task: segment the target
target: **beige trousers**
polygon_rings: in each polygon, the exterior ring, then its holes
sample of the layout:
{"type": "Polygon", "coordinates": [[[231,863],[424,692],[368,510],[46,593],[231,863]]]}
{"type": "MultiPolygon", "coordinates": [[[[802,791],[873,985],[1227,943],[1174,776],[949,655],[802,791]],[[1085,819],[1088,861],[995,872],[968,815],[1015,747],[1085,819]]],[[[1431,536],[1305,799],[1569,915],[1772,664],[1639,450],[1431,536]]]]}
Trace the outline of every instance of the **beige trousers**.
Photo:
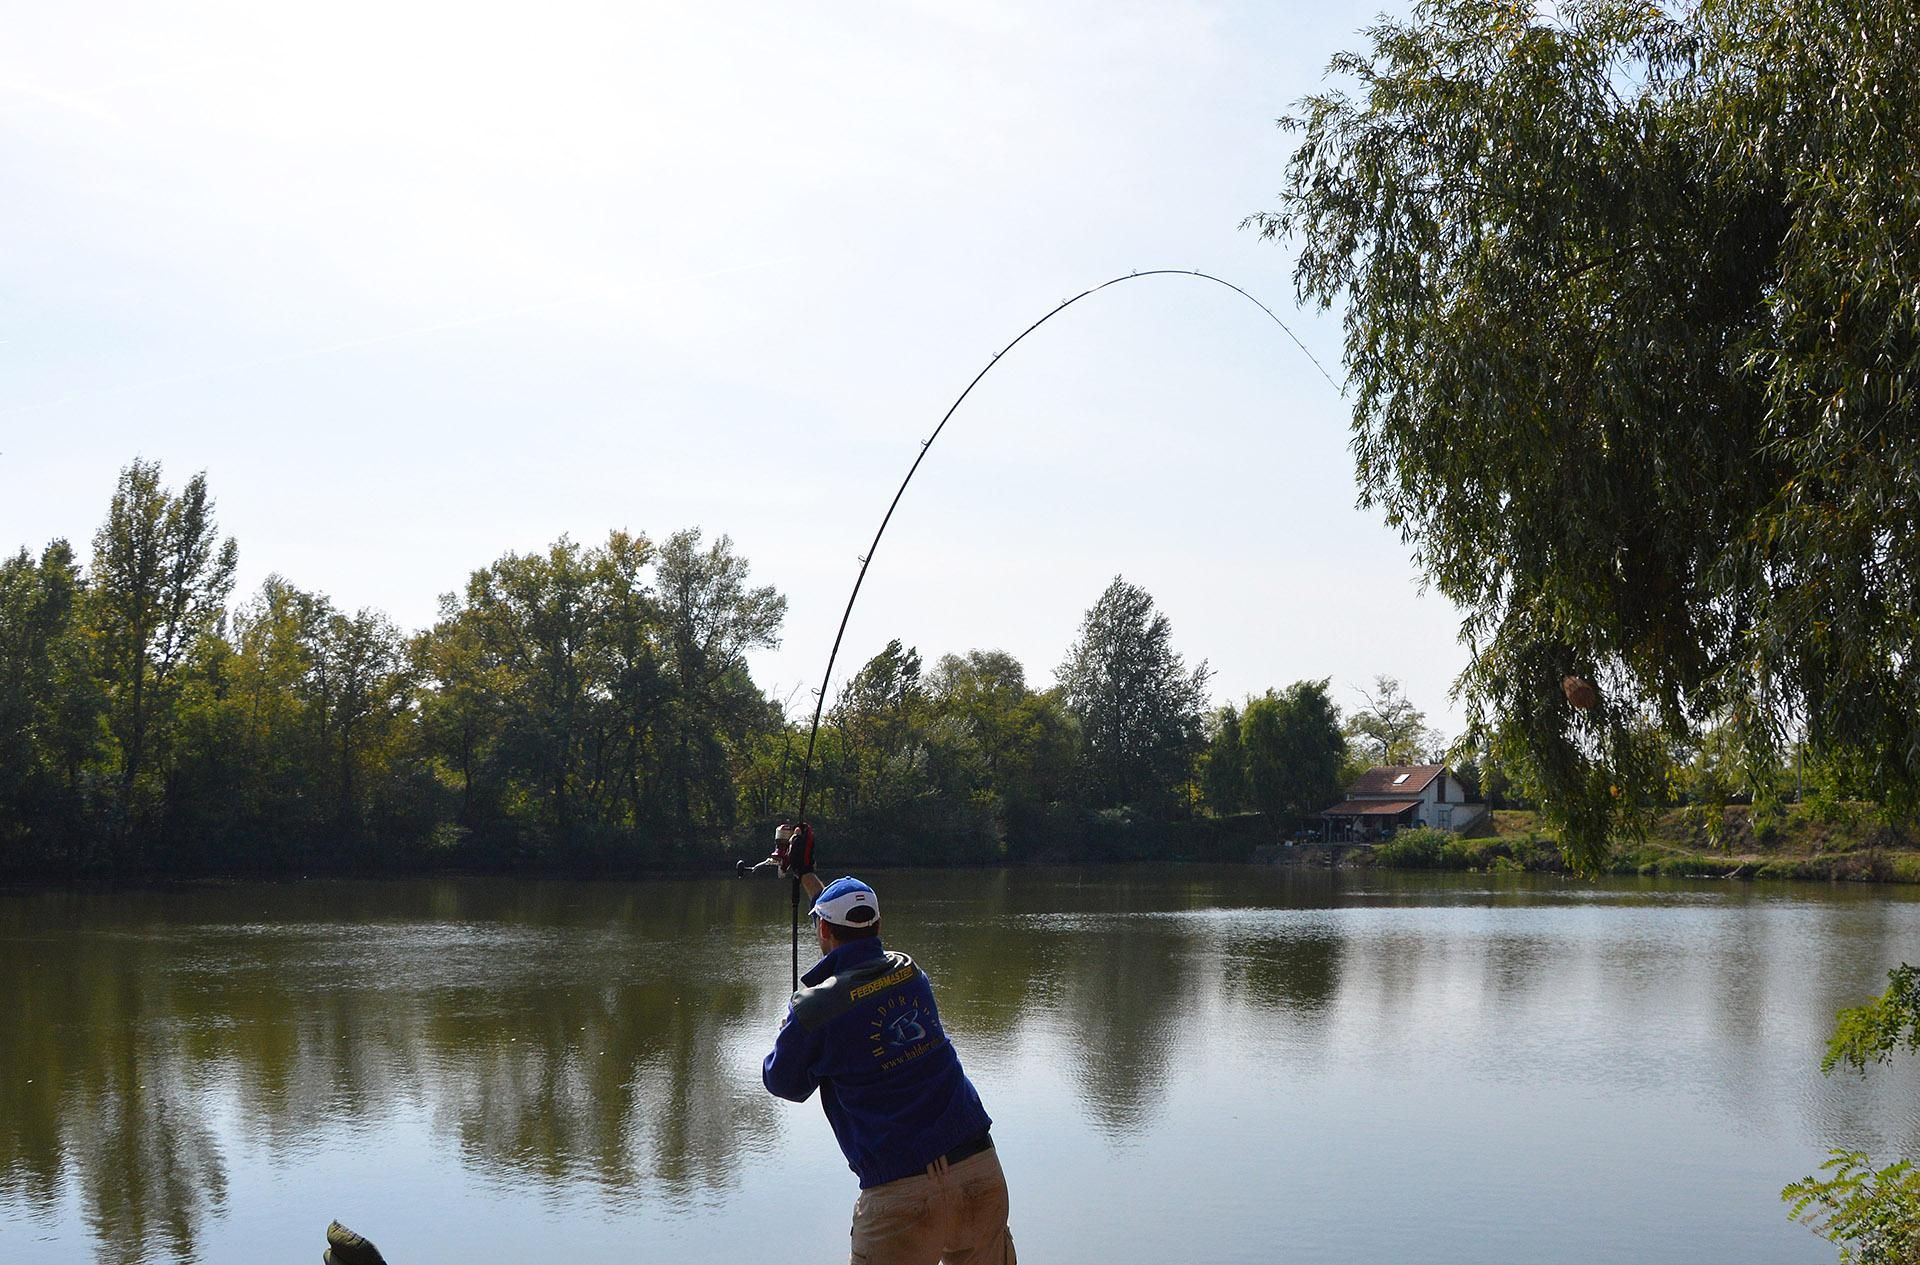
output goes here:
{"type": "Polygon", "coordinates": [[[1016,1265],[1014,1246],[1008,1226],[1009,1199],[1004,1175],[995,1150],[990,1148],[955,1164],[936,1159],[927,1171],[862,1191],[855,1204],[851,1234],[851,1265],[1016,1265]]]}

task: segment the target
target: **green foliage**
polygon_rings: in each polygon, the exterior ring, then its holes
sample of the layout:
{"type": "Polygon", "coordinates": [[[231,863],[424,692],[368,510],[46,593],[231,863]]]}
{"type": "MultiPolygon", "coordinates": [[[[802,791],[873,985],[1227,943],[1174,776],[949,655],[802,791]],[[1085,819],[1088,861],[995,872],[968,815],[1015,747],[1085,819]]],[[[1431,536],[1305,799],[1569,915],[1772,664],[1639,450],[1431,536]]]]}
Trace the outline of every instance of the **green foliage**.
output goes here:
{"type": "Polygon", "coordinates": [[[1367,705],[1356,711],[1347,723],[1345,734],[1354,740],[1368,767],[1372,765],[1403,765],[1425,763],[1439,743],[1437,735],[1427,727],[1425,713],[1404,696],[1401,684],[1395,677],[1377,676],[1372,691],[1361,691],[1367,705]]]}
{"type": "Polygon", "coordinates": [[[1909,1265],[1920,1257],[1920,1170],[1904,1159],[1876,1170],[1865,1153],[1835,1149],[1822,1167],[1826,1179],[1810,1176],[1784,1187],[1782,1194],[1791,1216],[1840,1246],[1840,1265],[1909,1265]]]}
{"type": "Polygon", "coordinates": [[[1751,797],[1751,774],[1737,736],[1729,726],[1720,725],[1707,728],[1691,746],[1679,750],[1673,788],[1685,801],[1710,807],[1716,810],[1723,808],[1737,797],[1751,797]]]}
{"type": "Polygon", "coordinates": [[[1529,0],[1423,0],[1406,20],[1384,19],[1368,30],[1370,49],[1336,56],[1332,69],[1354,88],[1309,97],[1284,124],[1299,133],[1279,211],[1255,219],[1266,235],[1297,237],[1300,294],[1344,311],[1361,495],[1412,541],[1431,580],[1465,611],[1473,658],[1462,680],[1472,716],[1499,765],[1557,824],[1574,861],[1597,866],[1612,835],[1642,830],[1665,782],[1664,740],[1724,720],[1754,770],[1777,767],[1786,731],[1803,728],[1813,757],[1847,766],[1858,790],[1907,816],[1920,801],[1920,531],[1920,249],[1919,82],[1910,71],[1920,9],[1850,0],[1715,0],[1680,11],[1623,0],[1569,0],[1544,17],[1529,0]],[[1590,712],[1570,708],[1559,685],[1571,673],[1597,683],[1602,700],[1590,712]]]}
{"type": "Polygon", "coordinates": [[[1240,713],[1230,704],[1219,709],[1213,716],[1208,744],[1201,760],[1200,780],[1203,800],[1216,815],[1228,815],[1244,811],[1248,803],[1247,768],[1246,756],[1242,746],[1240,713]]]}
{"type": "Polygon", "coordinates": [[[1232,815],[1250,807],[1265,815],[1272,829],[1283,831],[1338,800],[1347,772],[1348,748],[1337,709],[1330,699],[1327,680],[1297,682],[1280,692],[1270,691],[1247,702],[1244,713],[1228,705],[1217,712],[1211,723],[1211,736],[1200,763],[1199,782],[1204,803],[1218,816],[1232,815]]]}
{"type": "Polygon", "coordinates": [[[1071,800],[1075,792],[1080,736],[1059,690],[1031,691],[1020,663],[1004,651],[975,649],[964,656],[943,655],[929,681],[926,695],[935,714],[945,718],[940,730],[973,754],[954,766],[968,775],[972,789],[994,788],[1009,805],[1037,805],[1071,800]]]}
{"type": "MultiPolygon", "coordinates": [[[[666,777],[674,813],[684,822],[699,818],[729,824],[735,799],[730,776],[731,753],[748,735],[773,720],[765,699],[751,680],[744,657],[749,650],[776,646],[787,603],[771,586],[747,587],[748,562],[733,552],[731,539],[723,535],[703,549],[699,530],[673,533],[661,546],[657,562],[658,612],[662,627],[662,666],[673,739],[666,777]]],[[[632,597],[636,618],[644,606],[633,589],[644,561],[629,544],[625,561],[613,564],[632,597]]],[[[637,644],[619,655],[622,668],[631,668],[637,644]]]]}
{"type": "Polygon", "coordinates": [[[933,789],[934,769],[929,748],[926,699],[921,685],[922,661],[918,651],[894,639],[845,683],[829,717],[841,736],[833,783],[842,812],[851,817],[873,808],[894,808],[933,789]]]}
{"type": "MultiPolygon", "coordinates": [[[[1617,840],[1604,865],[1607,873],[1648,877],[1863,882],[1920,882],[1920,857],[1911,834],[1878,830],[1854,832],[1829,829],[1797,805],[1783,816],[1780,834],[1771,844],[1764,844],[1750,825],[1747,807],[1728,808],[1720,831],[1727,847],[1712,846],[1704,829],[1689,822],[1689,808],[1664,811],[1646,838],[1617,840]]],[[[1557,836],[1538,828],[1538,815],[1530,811],[1496,810],[1492,824],[1495,834],[1458,840],[1427,859],[1416,855],[1414,863],[1453,869],[1483,870],[1509,868],[1558,873],[1569,870],[1557,836]]],[[[1382,864],[1380,850],[1376,847],[1373,860],[1382,864]]]]}
{"type": "Polygon", "coordinates": [[[108,724],[117,754],[121,847],[130,847],[159,815],[164,781],[172,771],[173,743],[180,718],[182,675],[193,653],[220,622],[238,561],[234,540],[219,541],[204,475],[196,475],[176,494],[162,487],[160,464],[136,460],[122,471],[106,521],[96,534],[86,590],[85,616],[106,688],[108,724]]]}
{"type": "MultiPolygon", "coordinates": [[[[716,859],[795,808],[807,733],[753,683],[746,656],[777,641],[786,603],[770,586],[755,586],[730,541],[683,530],[660,543],[620,530],[589,546],[564,537],[542,549],[502,554],[441,600],[433,627],[407,636],[376,610],[347,611],[275,574],[229,609],[235,546],[219,540],[204,479],[167,491],[156,466],[137,461],[124,472],[85,574],[65,542],[0,560],[0,876],[147,876],[523,868],[577,872],[716,859]]],[[[1252,817],[1173,823],[1190,815],[1206,670],[1187,671],[1169,647],[1170,630],[1145,593],[1116,580],[1083,629],[1068,686],[1034,691],[1013,656],[990,649],[943,657],[928,671],[918,650],[893,640],[844,683],[819,735],[809,809],[837,856],[869,862],[985,862],[1027,858],[1242,857],[1252,817]]],[[[1272,813],[1314,809],[1341,742],[1323,681],[1256,700],[1259,792],[1272,813]]]]}
{"type": "Polygon", "coordinates": [[[748,675],[745,654],[776,640],[785,599],[753,585],[728,539],[679,532],[660,545],[620,531],[590,549],[563,538],[544,551],[506,555],[474,572],[461,594],[444,596],[437,625],[408,639],[376,610],[345,611],[275,575],[233,611],[226,607],[237,550],[218,537],[204,478],[168,491],[157,465],[136,461],[122,473],[84,581],[65,542],[0,562],[0,873],[145,874],[527,864],[586,868],[666,856],[728,830],[742,797],[735,780],[783,727],[748,675]]]}
{"type": "Polygon", "coordinates": [[[770,588],[748,588],[747,566],[724,536],[703,548],[699,532],[678,532],[657,549],[644,537],[614,531],[603,546],[584,548],[564,537],[543,553],[509,554],[472,574],[462,599],[446,598],[438,625],[414,643],[414,658],[431,693],[422,711],[427,750],[442,783],[459,789],[459,822],[475,833],[475,845],[504,858],[527,851],[596,866],[625,832],[731,825],[740,797],[735,771],[750,766],[779,717],[748,677],[745,653],[775,641],[785,602],[770,588]]]}
{"type": "Polygon", "coordinates": [[[0,872],[40,865],[75,869],[86,863],[90,820],[101,785],[96,773],[104,737],[105,698],[90,669],[91,642],[77,621],[82,595],[79,569],[66,541],[54,541],[36,561],[24,550],[0,564],[0,872]]]}
{"type": "Polygon", "coordinates": [[[1185,781],[1200,746],[1208,669],[1204,663],[1190,672],[1171,646],[1171,624],[1145,591],[1117,576],[1085,616],[1079,636],[1057,673],[1067,706],[1081,728],[1084,780],[1096,805],[1144,804],[1165,811],[1185,781]]]}
{"type": "MultiPolygon", "coordinates": [[[[894,640],[849,679],[830,710],[817,747],[813,793],[816,816],[830,819],[842,854],[875,861],[1002,860],[1062,843],[1051,834],[1065,821],[1077,832],[1073,811],[1079,779],[1079,730],[1057,691],[1031,691],[1019,662],[1001,650],[979,650],[942,657],[929,674],[917,650],[894,640]]],[[[792,729],[790,746],[805,749],[805,726],[792,729]]]]}
{"type": "Polygon", "coordinates": [[[1565,866],[1556,841],[1533,833],[1469,839],[1442,830],[1420,827],[1401,831],[1372,849],[1374,863],[1385,868],[1504,872],[1558,872],[1565,866]]]}
{"type": "Polygon", "coordinates": [[[175,817],[183,813],[182,799],[205,801],[194,808],[200,843],[218,854],[202,860],[236,866],[267,860],[288,864],[324,863],[328,849],[349,849],[376,834],[376,819],[406,814],[400,803],[409,789],[395,783],[396,765],[407,748],[407,715],[415,699],[415,682],[404,639],[385,616],[367,609],[348,616],[323,596],[299,590],[279,576],[269,576],[258,595],[233,614],[228,636],[203,639],[191,695],[195,703],[173,790],[175,817]],[[275,841],[264,857],[257,839],[275,841]]]}
{"type": "Polygon", "coordinates": [[[1346,746],[1338,711],[1330,698],[1328,680],[1296,682],[1278,694],[1272,691],[1248,702],[1241,728],[1248,790],[1252,804],[1278,829],[1286,829],[1340,800],[1340,774],[1346,746]]]}
{"type": "Polygon", "coordinates": [[[1920,970],[1904,964],[1889,973],[1889,989],[1877,999],[1862,1006],[1841,1011],[1821,1067],[1827,1074],[1842,1063],[1862,1073],[1870,1062],[1887,1062],[1897,1048],[1904,1046],[1908,1053],[1920,1052],[1920,970]]]}
{"type": "MultiPolygon", "coordinates": [[[[1827,1178],[1809,1176],[1782,1189],[1790,1215],[1840,1247],[1841,1265],[1909,1265],[1920,1258],[1920,1170],[1905,1159],[1876,1170],[1867,1155],[1858,1151],[1834,1150],[1822,1168],[1827,1178]]],[[[1841,1012],[1821,1068],[1828,1075],[1842,1062],[1864,1074],[1868,1062],[1885,1062],[1901,1044],[1911,1053],[1920,1050],[1920,971],[1905,963],[1890,972],[1888,991],[1871,1003],[1841,1012]]]]}
{"type": "Polygon", "coordinates": [[[1449,832],[1427,827],[1418,827],[1399,831],[1390,839],[1373,847],[1375,863],[1391,868],[1421,869],[1430,868],[1452,868],[1442,865],[1448,847],[1454,840],[1454,836],[1449,832]]]}
{"type": "Polygon", "coordinates": [[[1483,761],[1478,762],[1482,771],[1482,785],[1481,792],[1490,807],[1497,810],[1523,807],[1531,809],[1532,803],[1519,795],[1506,769],[1493,754],[1489,753],[1483,761]]]}

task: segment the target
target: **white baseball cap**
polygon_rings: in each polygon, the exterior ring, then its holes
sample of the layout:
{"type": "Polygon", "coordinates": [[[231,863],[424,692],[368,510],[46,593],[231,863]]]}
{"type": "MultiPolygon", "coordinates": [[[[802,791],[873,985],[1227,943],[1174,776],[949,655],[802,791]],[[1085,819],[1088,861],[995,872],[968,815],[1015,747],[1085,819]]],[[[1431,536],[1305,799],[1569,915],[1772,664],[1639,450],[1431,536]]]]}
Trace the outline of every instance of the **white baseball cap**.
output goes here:
{"type": "Polygon", "coordinates": [[[861,927],[873,924],[880,917],[876,895],[868,885],[852,877],[842,877],[824,888],[811,906],[810,915],[816,919],[842,926],[861,927]]]}

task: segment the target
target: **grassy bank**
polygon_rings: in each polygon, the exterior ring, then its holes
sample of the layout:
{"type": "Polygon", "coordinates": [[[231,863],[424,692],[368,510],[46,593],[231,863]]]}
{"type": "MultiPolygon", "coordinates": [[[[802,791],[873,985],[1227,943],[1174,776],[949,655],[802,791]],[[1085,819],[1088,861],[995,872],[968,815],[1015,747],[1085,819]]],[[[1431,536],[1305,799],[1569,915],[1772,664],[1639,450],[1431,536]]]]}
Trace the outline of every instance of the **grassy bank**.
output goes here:
{"type": "MultiPolygon", "coordinates": [[[[1722,809],[1717,823],[1696,807],[1662,813],[1644,839],[1616,841],[1607,869],[1612,874],[1675,877],[1746,878],[1920,883],[1920,841],[1911,829],[1886,826],[1867,805],[1815,814],[1796,804],[1778,821],[1757,826],[1747,806],[1722,809]]],[[[1566,873],[1556,837],[1531,812],[1501,811],[1494,813],[1494,835],[1469,840],[1433,830],[1409,830],[1372,849],[1371,863],[1389,868],[1566,873]]]]}

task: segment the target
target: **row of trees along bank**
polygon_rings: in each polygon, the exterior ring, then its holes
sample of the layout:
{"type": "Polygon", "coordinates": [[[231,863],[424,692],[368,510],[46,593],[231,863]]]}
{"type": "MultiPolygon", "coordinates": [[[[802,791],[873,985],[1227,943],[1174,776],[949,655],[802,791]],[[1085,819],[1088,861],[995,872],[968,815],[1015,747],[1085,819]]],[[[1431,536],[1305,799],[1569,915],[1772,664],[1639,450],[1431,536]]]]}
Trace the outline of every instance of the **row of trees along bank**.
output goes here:
{"type": "MultiPolygon", "coordinates": [[[[237,545],[220,535],[204,476],[168,489],[157,464],[137,460],[123,471],[85,566],[65,540],[0,561],[0,875],[153,877],[230,873],[379,872],[430,868],[596,870],[718,861],[795,802],[806,735],[750,677],[747,653],[778,643],[786,602],[771,586],[755,586],[729,541],[682,530],[659,542],[618,530],[593,547],[563,538],[542,551],[501,556],[442,599],[434,626],[409,635],[378,610],[349,611],[278,576],[233,603],[237,545]]],[[[1207,851],[1210,843],[1260,825],[1211,826],[1211,816],[1256,807],[1284,815],[1325,806],[1346,746],[1325,682],[1307,682],[1209,717],[1206,667],[1188,668],[1172,647],[1171,625],[1143,590],[1116,578],[1089,612],[1050,689],[1034,688],[1018,660],[998,650],[944,656],[929,668],[915,649],[893,641],[838,690],[820,736],[813,801],[842,858],[933,861],[1207,851]],[[1232,717],[1233,754],[1219,754],[1224,715],[1232,717]]]]}

